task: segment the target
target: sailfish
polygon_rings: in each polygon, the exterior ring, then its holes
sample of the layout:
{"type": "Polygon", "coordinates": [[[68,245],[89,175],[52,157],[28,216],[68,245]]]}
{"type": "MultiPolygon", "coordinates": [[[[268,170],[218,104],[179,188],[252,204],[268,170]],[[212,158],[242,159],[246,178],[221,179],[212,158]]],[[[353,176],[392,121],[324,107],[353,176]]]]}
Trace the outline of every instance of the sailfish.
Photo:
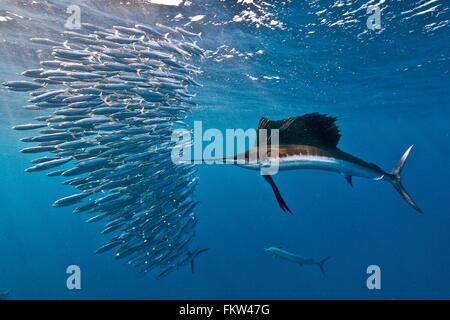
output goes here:
{"type": "MultiPolygon", "coordinates": [[[[278,129],[279,139],[278,145],[265,145],[267,155],[265,160],[260,159],[260,152],[259,133],[254,146],[245,152],[223,160],[229,163],[231,162],[246,169],[260,170],[262,166],[275,161],[280,171],[288,170],[307,169],[325,170],[342,174],[350,185],[353,185],[352,180],[354,176],[370,179],[374,181],[385,181],[390,183],[398,192],[407,203],[419,213],[423,212],[403,187],[401,175],[404,164],[410,153],[413,145],[407,149],[391,172],[386,172],[375,164],[367,162],[339,149],[338,145],[341,137],[340,131],[336,124],[337,118],[324,114],[311,113],[282,120],[271,120],[264,117],[259,120],[258,131],[265,128],[269,133],[271,129],[278,129]],[[238,159],[244,159],[240,163],[238,159]],[[249,160],[256,159],[256,161],[249,160]]],[[[262,176],[272,189],[280,208],[286,212],[292,213],[282,196],[272,176],[267,174],[262,176]]],[[[270,134],[268,140],[270,141],[270,134]]]]}

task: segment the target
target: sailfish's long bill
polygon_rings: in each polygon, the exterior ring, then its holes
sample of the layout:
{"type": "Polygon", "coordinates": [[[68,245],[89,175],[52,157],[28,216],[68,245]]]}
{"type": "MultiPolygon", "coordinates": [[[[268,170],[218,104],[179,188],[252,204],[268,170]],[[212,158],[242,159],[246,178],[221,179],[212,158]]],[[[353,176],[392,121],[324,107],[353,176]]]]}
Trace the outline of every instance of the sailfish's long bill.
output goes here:
{"type": "MultiPolygon", "coordinates": [[[[263,161],[259,159],[260,150],[258,140],[253,148],[247,150],[244,154],[240,154],[233,157],[224,159],[228,163],[232,162],[244,168],[260,170],[262,166],[270,166],[272,162],[277,165],[279,170],[314,169],[335,172],[342,174],[350,185],[354,176],[370,179],[374,181],[387,181],[396,189],[406,202],[418,212],[422,214],[422,211],[413,200],[402,185],[401,172],[407,158],[413,146],[408,148],[392,171],[388,173],[375,164],[367,162],[339,149],[338,145],[341,135],[336,124],[336,118],[323,114],[312,113],[277,121],[261,118],[257,130],[265,129],[269,132],[273,129],[279,129],[279,146],[269,145],[265,146],[267,156],[263,161]]],[[[284,200],[272,176],[264,175],[264,179],[270,184],[280,208],[284,211],[292,213],[284,200]]]]}

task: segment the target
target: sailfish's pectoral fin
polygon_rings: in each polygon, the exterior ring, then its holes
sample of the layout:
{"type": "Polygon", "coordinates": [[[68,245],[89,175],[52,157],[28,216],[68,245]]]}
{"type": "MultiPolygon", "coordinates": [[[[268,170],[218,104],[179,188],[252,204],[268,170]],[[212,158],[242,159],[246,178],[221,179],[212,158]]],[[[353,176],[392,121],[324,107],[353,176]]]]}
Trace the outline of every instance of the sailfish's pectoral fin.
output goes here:
{"type": "Polygon", "coordinates": [[[353,187],[352,176],[350,175],[345,175],[345,179],[351,187],[353,187]]]}
{"type": "Polygon", "coordinates": [[[285,211],[290,212],[288,213],[292,214],[292,212],[287,205],[284,200],[280,192],[273,179],[270,175],[263,175],[264,178],[270,185],[271,186],[276,198],[279,205],[282,210],[285,211]]]}

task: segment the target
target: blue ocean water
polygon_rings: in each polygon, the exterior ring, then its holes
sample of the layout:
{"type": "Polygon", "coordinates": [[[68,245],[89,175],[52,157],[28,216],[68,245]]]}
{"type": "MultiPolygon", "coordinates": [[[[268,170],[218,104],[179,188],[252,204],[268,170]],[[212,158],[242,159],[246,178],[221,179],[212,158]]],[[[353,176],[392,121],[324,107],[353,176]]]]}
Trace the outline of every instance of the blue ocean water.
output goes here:
{"type": "MultiPolygon", "coordinates": [[[[258,173],[227,165],[199,165],[200,184],[194,194],[201,204],[195,209],[198,217],[195,244],[212,249],[197,258],[195,275],[186,267],[158,281],[151,276],[143,276],[114,258],[112,254],[94,255],[95,249],[105,242],[101,225],[85,224],[86,217],[72,214],[71,208],[51,208],[53,201],[74,191],[61,183],[64,179],[24,173],[33,157],[18,152],[25,146],[18,140],[27,135],[10,129],[15,124],[29,122],[30,114],[19,107],[26,103],[26,95],[0,89],[0,195],[0,291],[11,289],[10,299],[41,299],[262,298],[287,299],[336,298],[390,299],[411,298],[450,298],[450,278],[448,274],[450,237],[449,195],[450,123],[449,92],[450,82],[449,3],[444,1],[275,1],[269,4],[261,1],[194,1],[189,5],[167,6],[148,3],[124,4],[90,0],[79,2],[85,20],[109,27],[118,21],[183,25],[203,35],[197,43],[210,52],[209,57],[196,64],[204,71],[198,79],[204,87],[195,89],[197,105],[188,119],[189,124],[201,120],[205,129],[254,128],[262,116],[277,120],[315,111],[336,116],[342,134],[340,148],[390,171],[410,144],[414,147],[402,174],[405,187],[425,212],[421,216],[408,206],[389,184],[356,178],[352,189],[341,175],[317,171],[292,171],[279,173],[274,178],[294,216],[280,210],[269,186],[258,173]],[[263,248],[278,246],[302,256],[317,259],[332,255],[324,277],[316,267],[298,265],[271,257],[263,248]],[[66,267],[75,264],[82,269],[82,289],[71,291],[66,288],[66,267]],[[381,30],[367,29],[367,5],[377,5],[381,8],[381,30]],[[381,290],[368,290],[366,268],[377,264],[381,270],[381,290]],[[195,23],[188,19],[200,15],[205,17],[195,23]]],[[[24,70],[37,66],[41,55],[27,40],[34,36],[51,37],[63,31],[66,3],[61,1],[29,2],[7,0],[0,3],[1,81],[22,78],[17,75],[24,70]]]]}

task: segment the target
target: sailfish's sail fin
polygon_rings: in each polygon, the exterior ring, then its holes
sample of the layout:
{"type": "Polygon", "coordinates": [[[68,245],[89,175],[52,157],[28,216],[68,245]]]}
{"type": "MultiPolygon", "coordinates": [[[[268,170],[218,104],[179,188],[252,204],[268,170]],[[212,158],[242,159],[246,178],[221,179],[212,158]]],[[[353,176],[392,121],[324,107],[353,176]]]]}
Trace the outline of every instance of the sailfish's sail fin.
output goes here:
{"type": "MultiPolygon", "coordinates": [[[[258,126],[258,130],[263,129],[267,129],[270,140],[270,129],[279,129],[279,145],[299,144],[332,148],[336,148],[339,142],[341,135],[339,129],[336,125],[336,117],[326,115],[317,113],[311,113],[282,120],[271,120],[264,117],[260,119],[258,126]]],[[[257,145],[259,145],[259,140],[257,140],[257,145]]]]}

